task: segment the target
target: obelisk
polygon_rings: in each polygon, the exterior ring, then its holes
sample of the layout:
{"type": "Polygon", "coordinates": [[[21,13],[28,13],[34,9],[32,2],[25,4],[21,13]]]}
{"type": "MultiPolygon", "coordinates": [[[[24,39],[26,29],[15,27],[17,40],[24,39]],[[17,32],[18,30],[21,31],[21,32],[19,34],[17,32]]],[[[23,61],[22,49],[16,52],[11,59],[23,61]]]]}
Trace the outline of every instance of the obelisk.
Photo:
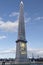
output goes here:
{"type": "Polygon", "coordinates": [[[26,63],[27,61],[27,43],[25,33],[25,26],[24,17],[24,13],[23,8],[24,10],[24,5],[22,1],[20,3],[20,11],[19,16],[19,20],[18,24],[19,22],[18,29],[18,38],[16,42],[16,62],[15,60],[16,64],[21,63],[26,63]]]}

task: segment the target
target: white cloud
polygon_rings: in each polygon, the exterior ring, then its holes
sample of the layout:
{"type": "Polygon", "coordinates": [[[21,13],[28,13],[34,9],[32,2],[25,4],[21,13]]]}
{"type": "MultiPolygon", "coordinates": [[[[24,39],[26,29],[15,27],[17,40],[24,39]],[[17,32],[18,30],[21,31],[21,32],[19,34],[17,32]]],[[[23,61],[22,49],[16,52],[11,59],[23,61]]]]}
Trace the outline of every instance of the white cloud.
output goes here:
{"type": "Polygon", "coordinates": [[[0,58],[15,58],[16,51],[16,47],[13,47],[15,48],[4,50],[0,50],[0,58]]]}
{"type": "Polygon", "coordinates": [[[3,35],[4,36],[0,36],[0,39],[4,39],[7,38],[7,37],[3,35]]]}
{"type": "Polygon", "coordinates": [[[17,12],[12,12],[9,16],[9,17],[16,16],[18,17],[19,13],[17,12]]]}
{"type": "Polygon", "coordinates": [[[33,56],[37,58],[38,57],[43,57],[43,49],[34,49],[30,48],[29,50],[28,48],[28,57],[31,56],[32,57],[33,56]]]}
{"type": "Polygon", "coordinates": [[[12,31],[16,32],[18,27],[18,20],[14,21],[15,22],[9,21],[5,22],[0,20],[0,29],[4,31],[12,31]]]}
{"type": "MultiPolygon", "coordinates": [[[[34,57],[37,58],[37,57],[43,57],[43,49],[34,49],[29,47],[28,50],[27,50],[28,52],[27,53],[28,53],[28,57],[34,57]]],[[[8,58],[9,56],[11,57],[10,55],[12,54],[15,55],[16,54],[16,46],[14,48],[11,49],[8,49],[8,50],[4,50],[3,51],[1,49],[0,54],[2,56],[3,55],[3,56],[7,56],[8,55],[8,58]],[[8,54],[6,55],[6,54],[8,54]]],[[[12,56],[13,57],[13,56],[12,56]]],[[[14,56],[15,57],[15,56],[14,56]]]]}
{"type": "Polygon", "coordinates": [[[15,47],[14,49],[2,50],[1,49],[0,54],[4,54],[11,53],[15,53],[16,52],[15,47]]]}
{"type": "Polygon", "coordinates": [[[33,57],[38,58],[36,57],[40,58],[38,57],[43,57],[43,47],[42,49],[40,48],[35,49],[37,48],[31,48],[29,44],[31,44],[30,40],[28,44],[27,42],[27,56],[29,57],[33,57]]]}
{"type": "MultiPolygon", "coordinates": [[[[13,32],[17,32],[18,26],[18,20],[14,21],[15,22],[9,21],[5,21],[7,22],[0,20],[0,28],[1,30],[6,32],[7,31],[13,32]]],[[[32,18],[27,18],[25,21],[25,23],[29,22],[31,19],[32,18]]]]}
{"type": "Polygon", "coordinates": [[[39,17],[35,18],[35,20],[42,20],[43,18],[43,17],[39,17]]]}
{"type": "Polygon", "coordinates": [[[25,22],[27,23],[31,21],[31,18],[30,17],[26,19],[25,22]]]}
{"type": "Polygon", "coordinates": [[[2,17],[0,17],[0,20],[2,20],[2,17]]]}
{"type": "MultiPolygon", "coordinates": [[[[13,12],[8,16],[10,17],[14,16],[19,17],[19,12],[13,12]]],[[[29,22],[31,19],[31,17],[27,18],[26,16],[25,20],[25,22],[29,22]]],[[[27,16],[27,13],[26,13],[23,15],[27,16]]]]}

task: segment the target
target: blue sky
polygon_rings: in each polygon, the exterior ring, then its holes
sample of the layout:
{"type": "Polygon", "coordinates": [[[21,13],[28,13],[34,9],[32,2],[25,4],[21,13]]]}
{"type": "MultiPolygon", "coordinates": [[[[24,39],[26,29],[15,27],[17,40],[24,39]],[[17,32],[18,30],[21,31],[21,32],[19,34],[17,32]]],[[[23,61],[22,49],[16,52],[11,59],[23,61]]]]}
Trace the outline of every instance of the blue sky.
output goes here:
{"type": "MultiPolygon", "coordinates": [[[[17,40],[18,32],[18,20],[19,14],[20,4],[21,0],[0,0],[0,57],[2,57],[6,58],[7,56],[7,58],[12,57],[10,58],[15,57],[15,52],[16,42],[15,41],[17,40]]],[[[24,14],[25,24],[26,34],[26,38],[28,42],[27,41],[28,48],[27,46],[28,51],[29,49],[34,50],[38,49],[39,51],[41,49],[40,53],[42,51],[43,54],[43,0],[22,0],[24,4],[24,14]]]]}

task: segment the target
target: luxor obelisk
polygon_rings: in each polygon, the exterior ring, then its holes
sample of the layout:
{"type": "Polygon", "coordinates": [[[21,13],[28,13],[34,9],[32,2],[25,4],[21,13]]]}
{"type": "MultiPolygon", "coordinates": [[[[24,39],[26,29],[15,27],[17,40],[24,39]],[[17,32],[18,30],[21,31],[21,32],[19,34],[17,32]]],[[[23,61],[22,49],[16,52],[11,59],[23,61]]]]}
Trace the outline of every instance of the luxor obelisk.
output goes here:
{"type": "Polygon", "coordinates": [[[26,42],[25,31],[25,26],[24,17],[24,13],[23,8],[24,6],[22,1],[21,0],[20,7],[19,20],[18,24],[19,22],[18,29],[18,38],[16,42],[16,58],[15,62],[16,64],[19,63],[23,63],[28,62],[27,57],[27,42],[26,44],[27,40],[26,42]]]}

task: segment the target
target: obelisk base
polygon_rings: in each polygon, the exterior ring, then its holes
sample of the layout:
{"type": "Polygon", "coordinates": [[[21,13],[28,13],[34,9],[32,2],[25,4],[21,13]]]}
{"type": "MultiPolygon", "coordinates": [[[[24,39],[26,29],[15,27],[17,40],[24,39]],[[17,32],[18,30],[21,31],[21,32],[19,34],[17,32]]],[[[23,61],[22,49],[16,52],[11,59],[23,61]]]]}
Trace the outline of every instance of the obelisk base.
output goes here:
{"type": "Polygon", "coordinates": [[[29,59],[15,59],[15,64],[30,64],[30,63],[29,59]]]}

